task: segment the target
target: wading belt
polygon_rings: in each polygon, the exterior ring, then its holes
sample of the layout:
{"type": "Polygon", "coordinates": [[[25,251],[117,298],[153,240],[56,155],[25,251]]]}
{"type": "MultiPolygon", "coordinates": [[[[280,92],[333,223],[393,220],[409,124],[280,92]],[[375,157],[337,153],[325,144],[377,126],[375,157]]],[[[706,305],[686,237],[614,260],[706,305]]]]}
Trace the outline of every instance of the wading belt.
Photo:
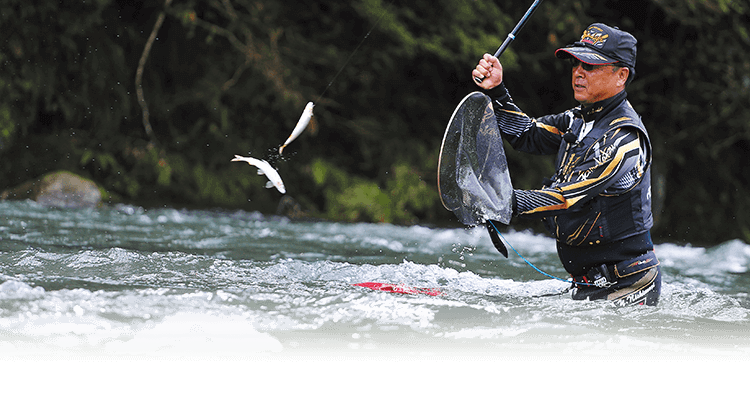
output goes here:
{"type": "Polygon", "coordinates": [[[642,255],[614,264],[603,264],[590,269],[587,275],[572,276],[575,283],[587,283],[600,288],[608,288],[615,285],[621,279],[641,273],[660,264],[653,250],[642,255]]]}

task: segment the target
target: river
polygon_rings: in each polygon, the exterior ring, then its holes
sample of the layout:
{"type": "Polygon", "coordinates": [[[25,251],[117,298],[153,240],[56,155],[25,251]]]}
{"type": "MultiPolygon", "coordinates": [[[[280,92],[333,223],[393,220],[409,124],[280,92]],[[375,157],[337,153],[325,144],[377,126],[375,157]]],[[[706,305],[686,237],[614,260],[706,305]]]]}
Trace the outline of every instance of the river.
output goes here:
{"type": "MultiPolygon", "coordinates": [[[[737,239],[708,248],[660,242],[655,248],[665,273],[659,306],[618,308],[604,302],[572,302],[567,283],[542,276],[512,252],[507,260],[496,252],[484,230],[296,221],[244,211],[199,211],[117,205],[91,210],[48,209],[30,201],[0,201],[0,359],[7,362],[5,377],[16,383],[19,376],[46,383],[61,382],[59,397],[82,382],[112,390],[104,376],[138,376],[139,387],[168,381],[182,389],[201,381],[200,388],[228,391],[262,387],[274,393],[280,388],[316,398],[330,386],[322,378],[335,376],[331,390],[375,398],[401,399],[404,404],[448,406],[455,398],[459,409],[485,399],[486,391],[502,388],[527,393],[569,394],[573,375],[584,394],[608,393],[640,376],[668,384],[675,391],[700,383],[702,388],[725,391],[740,382],[724,382],[724,370],[738,372],[750,362],[750,246],[737,239]],[[386,293],[353,285],[362,282],[381,282],[439,291],[438,295],[386,293]],[[451,388],[477,393],[466,399],[441,390],[451,388]],[[209,379],[214,373],[220,378],[240,373],[245,379],[209,379]],[[461,379],[447,386],[456,373],[461,379]]],[[[564,278],[551,238],[539,234],[511,231],[503,235],[519,254],[547,273],[564,278]]],[[[225,398],[205,399],[207,408],[225,398]]]]}

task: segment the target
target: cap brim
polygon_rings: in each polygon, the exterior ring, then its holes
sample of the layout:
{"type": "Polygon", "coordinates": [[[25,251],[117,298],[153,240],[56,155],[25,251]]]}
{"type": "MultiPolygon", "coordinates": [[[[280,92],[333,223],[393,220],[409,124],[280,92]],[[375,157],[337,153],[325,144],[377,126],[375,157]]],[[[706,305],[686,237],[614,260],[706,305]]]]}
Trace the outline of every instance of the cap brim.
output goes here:
{"type": "Polygon", "coordinates": [[[603,65],[616,63],[619,61],[601,54],[590,48],[586,47],[568,47],[556,50],[555,55],[558,58],[568,58],[572,57],[585,63],[593,65],[603,65]]]}

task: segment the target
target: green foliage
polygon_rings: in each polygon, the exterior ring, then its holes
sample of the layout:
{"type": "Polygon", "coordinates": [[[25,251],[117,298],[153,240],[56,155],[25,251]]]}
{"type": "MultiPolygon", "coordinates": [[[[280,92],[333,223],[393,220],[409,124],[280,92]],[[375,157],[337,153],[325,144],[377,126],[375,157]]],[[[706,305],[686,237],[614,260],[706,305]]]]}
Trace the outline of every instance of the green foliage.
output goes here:
{"type": "MultiPolygon", "coordinates": [[[[348,221],[455,224],[453,216],[443,208],[437,196],[435,170],[443,129],[458,100],[475,89],[469,73],[484,52],[493,53],[531,3],[451,0],[397,2],[386,0],[284,2],[265,0],[174,0],[166,10],[164,0],[63,2],[10,0],[0,3],[0,22],[4,35],[0,49],[0,188],[12,187],[53,170],[66,169],[89,176],[119,201],[206,207],[248,208],[274,214],[281,197],[251,166],[229,162],[235,153],[267,159],[278,169],[291,196],[310,213],[348,221]],[[317,104],[311,126],[279,156],[276,149],[287,138],[308,100],[317,104]],[[134,84],[135,73],[143,57],[143,92],[155,138],[146,136],[134,84]],[[158,15],[164,11],[166,17],[147,56],[142,53],[158,15]]],[[[570,89],[569,72],[552,56],[555,49],[576,40],[588,23],[599,21],[629,30],[639,39],[638,76],[629,89],[629,98],[643,117],[654,142],[655,178],[664,183],[654,195],[660,207],[655,237],[678,242],[712,243],[731,238],[750,240],[750,199],[744,187],[750,179],[748,126],[750,93],[750,7],[745,0],[584,0],[578,1],[546,0],[502,58],[508,86],[517,104],[534,117],[575,106],[570,89]]],[[[552,172],[552,160],[507,151],[514,186],[533,189],[552,172]]]]}
{"type": "Polygon", "coordinates": [[[334,220],[381,222],[403,224],[412,224],[418,221],[417,213],[423,213],[432,207],[437,199],[436,191],[426,184],[411,166],[404,164],[394,165],[393,175],[385,179],[385,191],[375,182],[348,174],[325,160],[318,159],[313,162],[311,168],[314,182],[324,193],[326,201],[327,217],[334,220]]]}
{"type": "MultiPolygon", "coordinates": [[[[4,104],[0,108],[0,150],[6,146],[12,143],[12,138],[14,134],[15,129],[15,125],[12,119],[11,108],[4,104]]],[[[0,90],[2,90],[1,86],[0,90]]]]}

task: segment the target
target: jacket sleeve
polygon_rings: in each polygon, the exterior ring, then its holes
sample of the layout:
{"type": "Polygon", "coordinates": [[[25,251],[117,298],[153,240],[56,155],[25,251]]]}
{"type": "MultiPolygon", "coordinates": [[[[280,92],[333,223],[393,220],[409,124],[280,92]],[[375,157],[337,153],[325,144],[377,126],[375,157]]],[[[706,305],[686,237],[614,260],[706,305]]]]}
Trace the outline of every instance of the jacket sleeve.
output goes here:
{"type": "Polygon", "coordinates": [[[587,151],[586,156],[581,162],[571,166],[572,170],[564,170],[568,166],[564,163],[558,174],[564,180],[553,183],[551,187],[538,190],[514,190],[514,213],[521,216],[534,217],[543,217],[577,210],[589,200],[600,194],[617,194],[631,189],[638,183],[645,172],[644,150],[641,146],[641,140],[637,128],[627,127],[612,130],[607,133],[587,151]]]}
{"type": "Polygon", "coordinates": [[[508,141],[515,150],[531,154],[548,155],[557,153],[561,142],[562,136],[569,128],[572,122],[572,114],[567,112],[556,115],[545,116],[537,119],[531,118],[515,105],[505,85],[502,84],[486,93],[492,99],[494,109],[500,132],[504,140],[508,141]]]}

